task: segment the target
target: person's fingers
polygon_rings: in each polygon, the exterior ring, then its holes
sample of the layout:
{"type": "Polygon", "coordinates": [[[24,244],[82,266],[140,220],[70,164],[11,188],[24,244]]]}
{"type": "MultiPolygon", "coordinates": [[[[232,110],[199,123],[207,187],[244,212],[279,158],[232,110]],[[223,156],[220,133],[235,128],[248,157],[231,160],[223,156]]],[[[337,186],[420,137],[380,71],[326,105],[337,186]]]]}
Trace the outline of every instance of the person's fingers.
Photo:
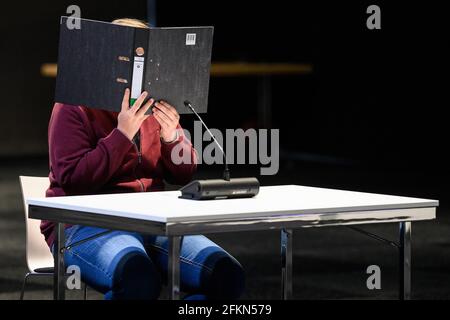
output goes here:
{"type": "Polygon", "coordinates": [[[121,111],[125,111],[128,110],[129,106],[129,102],[130,92],[129,88],[126,88],[124,94],[121,106],[121,111]]]}
{"type": "Polygon", "coordinates": [[[157,109],[153,111],[155,113],[163,119],[170,125],[174,126],[176,121],[175,120],[171,118],[166,114],[162,111],[158,109],[157,109]]]}
{"type": "Polygon", "coordinates": [[[155,106],[156,107],[158,111],[162,113],[172,121],[175,121],[176,119],[176,117],[169,111],[167,107],[160,103],[156,103],[155,106]]]}
{"type": "Polygon", "coordinates": [[[167,128],[167,124],[161,119],[157,116],[155,116],[155,118],[159,124],[161,128],[162,131],[165,128],[167,128]]]}
{"type": "Polygon", "coordinates": [[[152,98],[143,105],[145,106],[143,106],[137,111],[136,115],[140,117],[145,115],[145,114],[152,105],[154,101],[154,99],[152,98]]]}
{"type": "Polygon", "coordinates": [[[164,112],[164,107],[162,107],[162,104],[157,104],[159,105],[155,105],[155,107],[154,111],[161,113],[159,114],[166,116],[164,117],[170,120],[170,122],[174,122],[177,121],[176,118],[167,111],[164,112]]]}
{"type": "Polygon", "coordinates": [[[130,109],[130,111],[135,114],[140,107],[144,101],[148,94],[146,91],[145,91],[141,93],[141,94],[137,99],[133,105],[130,109]]]}
{"type": "Polygon", "coordinates": [[[165,101],[160,101],[167,109],[170,112],[174,115],[176,119],[179,119],[179,115],[175,107],[172,106],[172,105],[165,101]]]}
{"type": "Polygon", "coordinates": [[[161,113],[159,112],[154,113],[156,112],[153,113],[153,114],[155,118],[161,126],[162,127],[166,128],[170,128],[170,124],[168,123],[166,119],[162,118],[161,113]]]}
{"type": "Polygon", "coordinates": [[[171,125],[171,121],[161,112],[159,111],[155,111],[157,112],[154,112],[155,117],[159,120],[160,120],[160,124],[165,126],[170,127],[171,125]],[[161,122],[162,120],[162,124],[161,122]]]}
{"type": "Polygon", "coordinates": [[[166,102],[164,101],[160,101],[159,106],[164,113],[168,115],[171,119],[178,120],[179,118],[179,117],[178,113],[175,108],[166,102]]]}

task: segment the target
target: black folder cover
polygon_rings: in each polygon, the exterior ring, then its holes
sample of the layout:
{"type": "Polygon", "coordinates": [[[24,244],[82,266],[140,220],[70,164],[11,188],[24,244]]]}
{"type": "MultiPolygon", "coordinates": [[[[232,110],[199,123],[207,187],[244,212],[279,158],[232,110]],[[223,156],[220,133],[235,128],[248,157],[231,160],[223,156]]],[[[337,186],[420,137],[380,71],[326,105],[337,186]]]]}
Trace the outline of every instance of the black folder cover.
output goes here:
{"type": "Polygon", "coordinates": [[[165,100],[174,106],[180,114],[190,112],[182,103],[188,99],[199,112],[205,113],[207,108],[213,32],[213,27],[187,27],[142,29],[93,20],[80,19],[80,29],[71,29],[67,21],[68,17],[62,17],[60,23],[60,35],[57,78],[55,94],[55,102],[85,106],[119,112],[125,88],[131,88],[133,99],[139,93],[145,90],[156,100],[165,100]]]}

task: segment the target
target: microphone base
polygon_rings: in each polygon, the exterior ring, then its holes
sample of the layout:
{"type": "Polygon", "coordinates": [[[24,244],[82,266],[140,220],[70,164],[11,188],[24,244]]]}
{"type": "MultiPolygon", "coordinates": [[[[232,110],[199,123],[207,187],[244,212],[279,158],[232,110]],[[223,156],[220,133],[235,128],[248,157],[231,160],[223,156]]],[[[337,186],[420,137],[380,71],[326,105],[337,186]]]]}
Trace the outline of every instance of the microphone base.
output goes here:
{"type": "Polygon", "coordinates": [[[220,199],[243,198],[251,198],[258,194],[259,190],[259,182],[256,178],[253,177],[249,178],[237,178],[228,180],[220,179],[195,180],[182,187],[180,190],[182,194],[179,198],[195,200],[209,200],[220,199]]]}

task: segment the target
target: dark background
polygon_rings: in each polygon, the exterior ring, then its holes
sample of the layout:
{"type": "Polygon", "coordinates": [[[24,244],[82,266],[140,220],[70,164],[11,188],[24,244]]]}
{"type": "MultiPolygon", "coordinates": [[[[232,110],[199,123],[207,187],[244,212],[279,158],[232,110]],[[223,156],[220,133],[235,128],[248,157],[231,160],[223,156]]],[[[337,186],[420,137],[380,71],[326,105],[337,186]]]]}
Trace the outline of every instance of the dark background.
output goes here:
{"type": "MultiPolygon", "coordinates": [[[[439,199],[441,204],[436,221],[422,223],[414,230],[416,250],[416,298],[446,298],[450,296],[450,260],[447,256],[450,243],[448,209],[447,163],[448,97],[448,18],[441,1],[413,2],[407,1],[173,1],[157,1],[157,26],[214,25],[213,62],[286,62],[311,64],[314,71],[309,75],[272,76],[272,128],[280,128],[280,171],[276,176],[258,176],[262,184],[297,184],[424,197],[439,199]],[[375,3],[381,7],[381,30],[368,30],[366,7],[375,3]]],[[[17,176],[21,174],[47,175],[47,159],[47,126],[52,107],[55,79],[43,77],[40,72],[41,63],[57,62],[59,18],[70,4],[79,4],[83,18],[109,21],[119,17],[147,18],[147,1],[41,1],[3,2],[0,12],[0,82],[1,90],[0,145],[1,239],[0,261],[0,298],[15,298],[25,267],[22,210],[17,176]]],[[[395,298],[396,256],[388,249],[378,249],[379,244],[339,227],[300,232],[296,239],[299,281],[298,298],[395,298]],[[385,266],[387,289],[374,293],[364,288],[364,269],[371,261],[385,266]]],[[[257,127],[258,77],[211,78],[208,113],[203,117],[212,128],[257,127]]],[[[253,233],[232,238],[225,235],[216,237],[243,262],[250,274],[247,297],[278,297],[278,234],[253,233]],[[262,283],[269,289],[261,293],[262,283]]],[[[259,174],[258,166],[234,166],[232,174],[242,176],[259,174]]],[[[200,166],[198,177],[213,177],[220,175],[220,167],[200,166]]],[[[373,228],[395,238],[397,230],[379,226],[373,228]]],[[[41,297],[48,285],[34,287],[35,297],[41,297]]],[[[182,125],[190,129],[193,117],[183,116],[182,125]]]]}
{"type": "MultiPolygon", "coordinates": [[[[284,62],[311,63],[315,71],[310,76],[273,76],[273,127],[281,129],[283,147],[299,152],[309,152],[370,162],[379,165],[414,165],[445,164],[447,160],[442,143],[445,138],[445,107],[449,104],[444,94],[447,83],[447,26],[443,8],[437,2],[417,3],[406,1],[377,2],[382,10],[382,30],[367,30],[366,25],[368,1],[231,1],[222,2],[200,1],[157,1],[157,22],[158,26],[215,25],[213,61],[284,62]],[[430,152],[422,152],[424,147],[430,152]]],[[[1,12],[0,32],[2,36],[0,64],[4,111],[1,121],[1,156],[8,157],[25,154],[46,154],[46,129],[53,102],[54,79],[40,76],[41,63],[57,61],[59,16],[64,15],[67,5],[76,4],[81,7],[82,17],[108,21],[118,17],[134,17],[146,19],[146,1],[113,1],[52,1],[10,3],[1,12]]],[[[211,80],[209,112],[206,117],[211,127],[238,128],[256,119],[256,81],[253,77],[235,78],[215,78],[211,80]]]]}

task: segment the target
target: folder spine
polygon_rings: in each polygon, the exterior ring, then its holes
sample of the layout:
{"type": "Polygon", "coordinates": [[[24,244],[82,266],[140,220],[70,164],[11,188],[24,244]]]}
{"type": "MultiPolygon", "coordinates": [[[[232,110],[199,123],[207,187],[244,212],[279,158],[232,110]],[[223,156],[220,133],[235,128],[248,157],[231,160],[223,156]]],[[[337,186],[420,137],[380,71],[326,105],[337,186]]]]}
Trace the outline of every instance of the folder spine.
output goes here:
{"type": "Polygon", "coordinates": [[[131,88],[130,105],[133,105],[137,98],[139,97],[143,90],[144,85],[146,61],[146,57],[148,45],[148,30],[143,28],[135,28],[134,39],[133,62],[133,66],[131,72],[131,88]]]}

